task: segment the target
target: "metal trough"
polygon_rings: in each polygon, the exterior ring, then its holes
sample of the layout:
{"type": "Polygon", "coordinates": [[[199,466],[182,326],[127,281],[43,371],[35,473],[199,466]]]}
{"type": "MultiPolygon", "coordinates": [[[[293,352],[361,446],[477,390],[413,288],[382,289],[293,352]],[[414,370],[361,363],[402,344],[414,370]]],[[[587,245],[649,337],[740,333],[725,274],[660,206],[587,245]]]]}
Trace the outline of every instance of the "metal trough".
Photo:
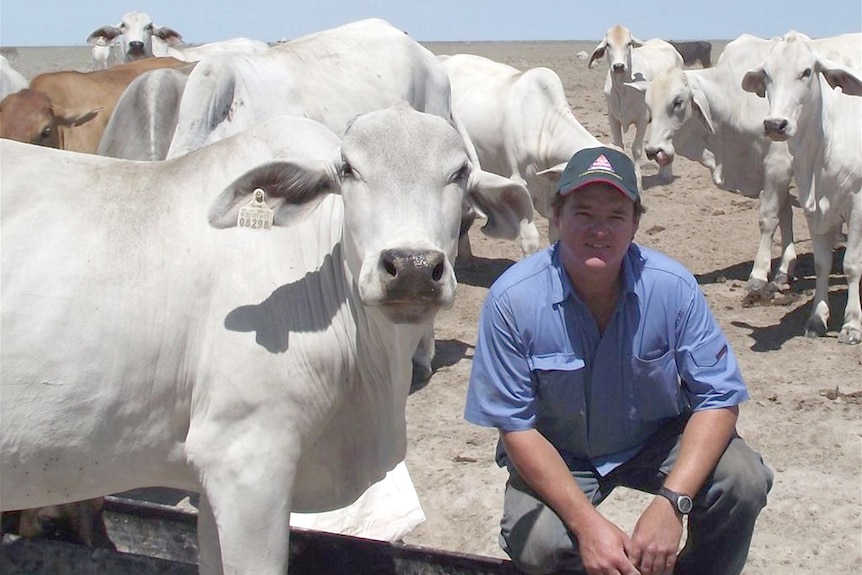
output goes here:
{"type": "MultiPolygon", "coordinates": [[[[96,549],[45,539],[26,539],[5,535],[0,553],[0,574],[14,575],[197,575],[196,514],[169,506],[116,497],[107,497],[105,503],[105,518],[110,537],[120,551],[96,549]]],[[[379,541],[296,528],[291,530],[290,553],[290,575],[516,575],[520,573],[507,560],[443,551],[429,548],[379,541]]]]}

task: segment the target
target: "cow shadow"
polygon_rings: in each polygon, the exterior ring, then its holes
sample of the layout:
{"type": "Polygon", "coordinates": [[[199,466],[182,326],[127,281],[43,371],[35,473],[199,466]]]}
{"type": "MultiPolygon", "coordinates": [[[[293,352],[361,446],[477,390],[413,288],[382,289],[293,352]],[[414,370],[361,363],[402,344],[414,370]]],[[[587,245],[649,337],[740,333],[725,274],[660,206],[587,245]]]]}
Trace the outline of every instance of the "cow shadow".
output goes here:
{"type": "MultiPolygon", "coordinates": [[[[780,350],[785,342],[797,337],[804,337],[806,323],[811,313],[813,305],[813,299],[787,313],[780,319],[778,324],[761,327],[754,326],[746,322],[740,321],[731,321],[732,326],[750,330],[749,336],[755,341],[750,348],[753,352],[764,352],[780,350]]],[[[827,338],[836,339],[834,333],[840,331],[843,323],[843,312],[848,299],[848,291],[844,289],[829,292],[829,305],[832,312],[827,329],[830,334],[827,338]],[[836,313],[836,309],[841,311],[836,313]]]]}
{"type": "MultiPolygon", "coordinates": [[[[804,335],[807,321],[813,306],[813,297],[811,293],[815,287],[815,274],[813,254],[805,253],[798,257],[789,290],[776,296],[776,301],[793,304],[798,299],[809,298],[806,303],[796,306],[781,318],[777,324],[763,327],[758,327],[742,321],[730,322],[733,326],[751,330],[750,337],[755,341],[750,349],[755,352],[778,351],[788,340],[804,335]]],[[[847,304],[848,294],[846,287],[846,279],[843,275],[843,259],[845,251],[844,246],[833,250],[833,258],[829,281],[830,287],[844,286],[844,289],[830,290],[829,295],[829,305],[832,312],[827,329],[831,332],[840,331],[843,321],[843,311],[847,304]]],[[[747,282],[754,261],[748,261],[694,276],[700,285],[722,283],[732,280],[747,282]]],[[[771,263],[771,269],[776,270],[781,258],[774,258],[771,263]]]]}
{"type": "Polygon", "coordinates": [[[670,185],[681,177],[673,173],[669,179],[664,179],[660,178],[659,174],[642,175],[642,189],[645,191],[655,187],[670,185]]]}
{"type": "MultiPolygon", "coordinates": [[[[719,283],[730,280],[747,282],[753,266],[753,260],[749,260],[702,274],[695,274],[696,281],[701,285],[719,283]]],[[[791,283],[793,292],[799,292],[814,288],[815,278],[814,262],[812,253],[805,253],[798,256],[791,283]]],[[[847,282],[843,276],[843,261],[845,250],[843,246],[832,250],[833,259],[830,275],[830,285],[839,285],[847,282]]],[[[780,258],[772,258],[770,268],[776,271],[780,263],[780,258]]]]}
{"type": "Polygon", "coordinates": [[[456,364],[464,358],[472,359],[472,355],[473,345],[459,340],[445,339],[447,340],[435,340],[435,354],[431,363],[431,376],[423,379],[416,379],[411,383],[410,392],[411,395],[427,387],[439,369],[452,366],[456,364]]]}
{"type": "Polygon", "coordinates": [[[316,270],[308,273],[298,281],[278,287],[263,302],[238,307],[229,312],[224,321],[225,329],[238,332],[255,332],[255,342],[273,353],[283,353],[289,349],[289,337],[291,332],[322,332],[328,328],[344,302],[347,294],[331,297],[341,289],[336,285],[336,274],[319,271],[338,269],[333,262],[341,260],[339,243],[331,254],[327,254],[321,266],[316,270]],[[304,302],[300,306],[297,302],[304,302]]]}
{"type": "Polygon", "coordinates": [[[455,272],[458,283],[476,287],[489,288],[494,281],[509,267],[516,261],[505,258],[486,258],[474,256],[469,262],[465,263],[456,259],[455,272]]]}

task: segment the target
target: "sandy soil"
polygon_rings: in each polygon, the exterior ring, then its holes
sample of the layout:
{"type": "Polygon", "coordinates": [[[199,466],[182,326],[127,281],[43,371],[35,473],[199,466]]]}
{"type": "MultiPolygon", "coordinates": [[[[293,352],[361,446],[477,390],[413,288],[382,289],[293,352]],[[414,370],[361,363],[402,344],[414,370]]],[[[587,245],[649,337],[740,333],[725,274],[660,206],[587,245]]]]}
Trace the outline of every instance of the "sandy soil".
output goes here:
{"type": "MultiPolygon", "coordinates": [[[[862,347],[838,345],[837,336],[847,292],[838,252],[831,282],[832,325],[826,338],[810,339],[801,336],[813,295],[813,266],[810,237],[800,210],[795,210],[795,234],[799,256],[796,282],[780,303],[743,308],[744,287],[758,242],[757,201],[715,189],[705,168],[680,157],[674,165],[675,181],[666,185],[655,184],[656,166],[641,164],[645,179],[644,201],[647,209],[636,241],[671,254],[696,274],[716,316],[732,342],[752,397],[742,410],[738,429],[776,472],[774,488],[756,529],[746,574],[783,575],[788,573],[856,575],[862,570],[862,347]]],[[[465,553],[503,557],[496,540],[505,474],[493,461],[496,432],[465,423],[462,413],[474,344],[478,311],[492,279],[521,256],[515,243],[486,239],[476,227],[470,232],[477,267],[460,273],[456,305],[438,317],[436,369],[428,385],[410,396],[408,410],[408,465],[428,519],[404,539],[409,543],[465,553]]],[[[594,49],[594,42],[543,42],[539,43],[428,43],[437,54],[476,53],[523,69],[545,65],[562,77],[572,108],[582,124],[602,141],[610,142],[602,92],[606,66],[589,70],[574,54],[594,49]]],[[[42,71],[90,68],[88,47],[2,49],[10,62],[28,78],[42,71]]],[[[630,531],[648,497],[620,489],[599,509],[630,531]]],[[[714,43],[713,62],[724,44],[714,43]]],[[[545,233],[548,223],[538,216],[539,228],[545,233]]]]}

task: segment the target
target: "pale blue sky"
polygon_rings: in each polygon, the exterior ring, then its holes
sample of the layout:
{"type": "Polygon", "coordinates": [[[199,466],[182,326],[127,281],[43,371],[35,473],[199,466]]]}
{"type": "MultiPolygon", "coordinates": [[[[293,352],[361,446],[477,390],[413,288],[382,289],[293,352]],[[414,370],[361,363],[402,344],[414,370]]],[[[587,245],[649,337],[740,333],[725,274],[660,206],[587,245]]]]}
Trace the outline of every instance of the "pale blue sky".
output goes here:
{"type": "Polygon", "coordinates": [[[745,32],[768,38],[795,29],[815,37],[862,31],[862,2],[856,0],[625,0],[592,1],[570,0],[273,0],[140,0],[0,0],[0,46],[84,45],[88,33],[105,24],[116,25],[125,13],[136,10],[148,13],[156,25],[174,27],[190,44],[244,36],[265,41],[295,37],[370,16],[384,18],[421,41],[512,40],[598,40],[611,24],[624,24],[642,39],[657,37],[667,39],[732,39],[745,32]]]}

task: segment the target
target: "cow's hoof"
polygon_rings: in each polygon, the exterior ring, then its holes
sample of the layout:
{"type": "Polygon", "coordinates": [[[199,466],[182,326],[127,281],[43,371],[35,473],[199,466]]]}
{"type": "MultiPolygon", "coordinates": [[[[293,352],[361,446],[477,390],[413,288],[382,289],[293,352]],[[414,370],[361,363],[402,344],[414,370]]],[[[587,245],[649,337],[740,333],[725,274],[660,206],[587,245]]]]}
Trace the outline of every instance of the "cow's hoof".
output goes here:
{"type": "Polygon", "coordinates": [[[761,304],[768,304],[774,296],[775,291],[775,285],[759,279],[749,279],[746,288],[747,292],[743,299],[742,303],[744,307],[748,307],[761,304]]]}
{"type": "Polygon", "coordinates": [[[425,387],[429,383],[432,373],[430,366],[424,365],[414,361],[413,363],[412,378],[411,382],[410,393],[417,391],[425,387]]]}
{"type": "Polygon", "coordinates": [[[812,318],[807,322],[805,330],[805,336],[810,338],[814,338],[821,337],[825,336],[827,332],[827,328],[825,324],[818,318],[812,318]]]}
{"type": "Polygon", "coordinates": [[[862,331],[849,327],[845,326],[838,335],[838,339],[839,343],[851,345],[858,344],[862,341],[862,331]]]}
{"type": "Polygon", "coordinates": [[[788,275],[784,273],[779,273],[772,281],[769,285],[773,286],[774,291],[783,291],[789,289],[790,285],[790,281],[788,275]]]}

